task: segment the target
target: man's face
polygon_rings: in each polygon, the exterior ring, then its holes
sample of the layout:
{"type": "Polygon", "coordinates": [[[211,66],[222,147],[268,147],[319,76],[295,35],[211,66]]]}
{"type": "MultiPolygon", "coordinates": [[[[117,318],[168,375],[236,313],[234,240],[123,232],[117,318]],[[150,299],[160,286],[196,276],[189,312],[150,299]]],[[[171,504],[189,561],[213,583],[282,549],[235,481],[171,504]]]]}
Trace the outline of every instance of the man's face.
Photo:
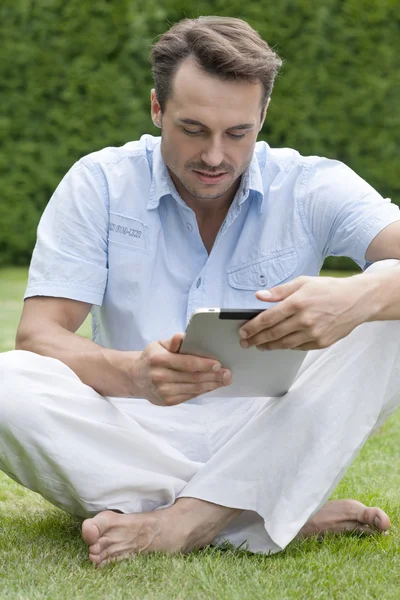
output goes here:
{"type": "Polygon", "coordinates": [[[239,178],[247,168],[251,160],[257,136],[262,123],[261,116],[261,107],[263,90],[261,83],[254,84],[245,82],[225,81],[201,71],[190,58],[182,63],[174,77],[171,93],[162,115],[154,91],[152,95],[152,120],[162,128],[162,140],[161,147],[162,155],[179,193],[186,199],[188,194],[195,199],[212,199],[231,196],[235,193],[239,178]]]}

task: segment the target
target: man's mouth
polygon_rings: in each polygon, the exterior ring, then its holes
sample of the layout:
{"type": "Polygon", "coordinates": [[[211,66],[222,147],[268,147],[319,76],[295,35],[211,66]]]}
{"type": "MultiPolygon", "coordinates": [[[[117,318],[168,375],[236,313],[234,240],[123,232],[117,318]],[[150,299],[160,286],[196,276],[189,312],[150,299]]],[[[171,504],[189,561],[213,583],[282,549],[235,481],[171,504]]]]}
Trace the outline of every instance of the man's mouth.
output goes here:
{"type": "Polygon", "coordinates": [[[221,182],[227,176],[227,172],[213,173],[194,170],[193,172],[194,172],[196,176],[202,183],[211,184],[216,184],[221,182]]]}

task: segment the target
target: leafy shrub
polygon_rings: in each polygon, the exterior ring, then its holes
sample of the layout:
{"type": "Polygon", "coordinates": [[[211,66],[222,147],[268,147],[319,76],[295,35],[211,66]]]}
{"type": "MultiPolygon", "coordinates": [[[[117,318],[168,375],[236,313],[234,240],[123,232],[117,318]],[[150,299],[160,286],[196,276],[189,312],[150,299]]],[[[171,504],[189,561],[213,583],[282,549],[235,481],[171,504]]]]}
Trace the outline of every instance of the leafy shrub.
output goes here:
{"type": "MultiPolygon", "coordinates": [[[[326,0],[318,4],[309,0],[244,3],[240,0],[198,0],[190,9],[187,0],[142,1],[118,0],[43,0],[39,3],[22,0],[2,0],[0,10],[1,59],[0,64],[0,174],[2,185],[0,200],[0,264],[27,264],[33,247],[38,220],[56,185],[71,165],[84,154],[109,145],[120,145],[147,132],[156,133],[149,116],[149,93],[152,83],[148,57],[151,43],[174,22],[184,17],[212,14],[241,17],[254,26],[285,60],[273,94],[267,120],[260,137],[274,146],[294,147],[304,154],[322,155],[343,160],[382,193],[398,202],[400,198],[398,159],[400,132],[400,72],[397,61],[400,49],[400,4],[391,0],[326,0]]],[[[331,266],[355,268],[351,261],[334,258],[327,260],[331,266]]]]}

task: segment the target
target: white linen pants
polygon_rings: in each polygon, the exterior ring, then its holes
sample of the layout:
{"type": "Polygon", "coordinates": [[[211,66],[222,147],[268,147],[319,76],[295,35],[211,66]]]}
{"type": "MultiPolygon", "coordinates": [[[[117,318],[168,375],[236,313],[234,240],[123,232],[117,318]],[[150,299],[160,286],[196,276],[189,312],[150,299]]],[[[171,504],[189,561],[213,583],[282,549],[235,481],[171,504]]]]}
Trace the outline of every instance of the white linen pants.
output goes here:
{"type": "MultiPolygon", "coordinates": [[[[13,351],[0,354],[0,468],[17,482],[39,493],[52,503],[71,514],[86,518],[108,508],[130,514],[170,506],[179,497],[192,497],[244,510],[214,542],[228,540],[235,545],[242,544],[253,552],[276,552],[284,548],[296,535],[304,524],[326,501],[368,437],[400,405],[400,321],[365,323],[328,349],[310,351],[290,392],[280,398],[202,398],[174,407],[157,407],[143,399],[103,397],[79,380],[71,369],[58,360],[24,351],[13,351]]],[[[373,264],[369,270],[391,267],[398,262],[391,260],[373,264]]]]}

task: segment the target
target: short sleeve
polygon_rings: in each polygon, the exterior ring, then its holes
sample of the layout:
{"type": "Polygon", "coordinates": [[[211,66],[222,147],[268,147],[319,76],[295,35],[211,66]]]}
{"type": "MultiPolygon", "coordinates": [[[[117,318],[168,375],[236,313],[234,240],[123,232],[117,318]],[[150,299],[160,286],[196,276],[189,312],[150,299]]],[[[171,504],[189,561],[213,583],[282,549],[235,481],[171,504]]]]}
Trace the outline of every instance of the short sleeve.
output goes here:
{"type": "Polygon", "coordinates": [[[365,255],[369,245],[380,231],[393,222],[400,220],[400,209],[387,198],[383,198],[378,192],[346,165],[338,161],[320,158],[308,169],[307,178],[303,182],[303,191],[300,203],[302,216],[316,246],[318,254],[324,259],[328,256],[346,256],[351,258],[362,268],[366,267],[365,255]]]}
{"type": "Polygon", "coordinates": [[[25,299],[34,296],[48,296],[68,298],[101,306],[107,282],[108,240],[109,213],[105,181],[101,171],[97,165],[91,163],[85,164],[82,159],[74,165],[59,184],[43,214],[38,227],[36,243],[32,257],[25,299]]]}

